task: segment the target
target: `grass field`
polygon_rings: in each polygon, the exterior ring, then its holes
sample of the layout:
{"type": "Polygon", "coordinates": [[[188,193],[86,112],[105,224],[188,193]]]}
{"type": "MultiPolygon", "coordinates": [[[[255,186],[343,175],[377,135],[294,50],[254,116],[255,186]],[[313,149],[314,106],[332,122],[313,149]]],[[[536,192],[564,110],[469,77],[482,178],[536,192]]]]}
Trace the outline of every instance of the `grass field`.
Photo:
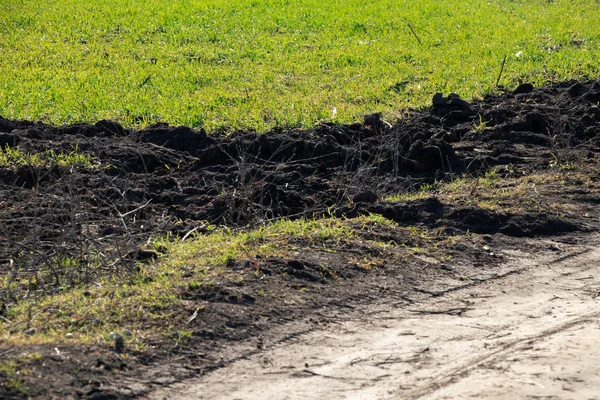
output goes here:
{"type": "Polygon", "coordinates": [[[494,90],[504,55],[507,59],[500,84],[511,88],[521,80],[539,83],[575,77],[598,77],[600,73],[600,8],[597,1],[537,0],[408,1],[256,0],[139,0],[134,2],[121,0],[7,0],[0,2],[0,116],[38,120],[58,124],[112,118],[134,127],[158,121],[204,127],[209,130],[255,129],[261,132],[273,127],[308,127],[323,119],[344,122],[357,120],[365,113],[383,111],[389,120],[399,116],[403,108],[427,105],[433,93],[455,91],[468,100],[494,90]]]}

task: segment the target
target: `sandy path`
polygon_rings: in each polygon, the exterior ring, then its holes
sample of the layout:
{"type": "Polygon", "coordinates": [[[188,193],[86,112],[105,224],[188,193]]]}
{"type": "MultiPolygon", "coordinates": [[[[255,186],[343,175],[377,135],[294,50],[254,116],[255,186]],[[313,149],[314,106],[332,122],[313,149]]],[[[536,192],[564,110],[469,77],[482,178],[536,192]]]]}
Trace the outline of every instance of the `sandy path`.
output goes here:
{"type": "Polygon", "coordinates": [[[568,247],[551,257],[505,252],[511,262],[514,273],[410,306],[397,309],[375,307],[363,318],[330,325],[324,330],[307,334],[290,343],[279,345],[248,357],[207,375],[153,393],[150,399],[360,399],[530,398],[591,399],[600,397],[600,348],[596,345],[600,337],[600,248],[590,245],[568,247]]]}

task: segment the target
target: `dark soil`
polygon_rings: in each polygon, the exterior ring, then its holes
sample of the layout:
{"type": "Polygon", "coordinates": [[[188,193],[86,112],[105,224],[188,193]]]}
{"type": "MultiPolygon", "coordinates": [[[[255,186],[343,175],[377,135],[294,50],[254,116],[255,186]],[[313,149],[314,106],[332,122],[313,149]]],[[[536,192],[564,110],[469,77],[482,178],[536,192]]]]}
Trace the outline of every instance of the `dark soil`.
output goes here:
{"type": "MultiPolygon", "coordinates": [[[[177,238],[218,225],[240,228],[259,225],[274,219],[379,214],[402,225],[444,229],[447,234],[468,232],[481,235],[461,247],[444,249],[456,262],[422,277],[423,261],[401,266],[393,251],[379,254],[357,242],[327,244],[339,253],[326,253],[301,242],[302,256],[233,261],[227,266],[233,270],[260,271],[261,282],[248,280],[241,286],[225,280],[211,289],[182,290],[182,299],[208,304],[186,347],[164,348],[164,342],[148,343],[148,352],[124,357],[102,348],[68,348],[59,354],[50,347],[28,349],[45,355],[41,361],[28,364],[41,378],[23,378],[23,384],[34,397],[118,398],[139,395],[149,388],[216,367],[231,359],[231,344],[263,335],[274,326],[291,321],[305,321],[308,330],[321,323],[325,313],[384,298],[405,304],[426,296],[438,295],[457,282],[469,283],[469,271],[459,265],[485,264],[492,270],[502,259],[480,253],[481,240],[519,244],[519,238],[568,234],[568,240],[576,240],[582,232],[595,230],[597,195],[586,190],[567,190],[552,201],[578,203],[573,213],[560,215],[551,211],[495,212],[476,207],[445,203],[434,197],[402,202],[382,202],[384,196],[417,190],[422,184],[456,179],[466,174],[480,177],[493,167],[507,176],[547,170],[552,163],[584,163],[597,157],[600,146],[600,82],[564,82],[538,89],[524,83],[513,92],[469,103],[456,96],[435,95],[430,109],[408,111],[405,118],[390,127],[378,114],[366,116],[364,122],[350,125],[323,124],[311,130],[276,131],[265,134],[238,132],[229,136],[209,135],[201,130],[158,124],[136,132],[111,121],[55,127],[33,122],[0,119],[0,145],[35,153],[50,149],[57,153],[75,151],[91,154],[99,164],[92,169],[53,165],[43,166],[0,167],[0,274],[24,273],[61,255],[83,259],[90,248],[112,248],[104,253],[106,264],[135,268],[134,260],[152,259],[160,254],[138,251],[150,236],[169,233],[177,238]],[[305,303],[255,296],[266,280],[273,293],[288,287],[309,289],[312,295],[305,303]],[[350,259],[367,255],[377,260],[370,270],[349,265],[350,259]]],[[[75,272],[41,279],[33,292],[48,293],[61,287],[91,282],[106,269],[75,272]]],[[[387,231],[381,226],[368,233],[393,244],[415,241],[404,231],[387,231]]],[[[17,295],[1,288],[2,309],[19,300],[17,295]]],[[[0,385],[0,397],[21,396],[19,392],[0,385]]],[[[17,357],[16,351],[3,348],[0,341],[0,355],[17,357]]]]}

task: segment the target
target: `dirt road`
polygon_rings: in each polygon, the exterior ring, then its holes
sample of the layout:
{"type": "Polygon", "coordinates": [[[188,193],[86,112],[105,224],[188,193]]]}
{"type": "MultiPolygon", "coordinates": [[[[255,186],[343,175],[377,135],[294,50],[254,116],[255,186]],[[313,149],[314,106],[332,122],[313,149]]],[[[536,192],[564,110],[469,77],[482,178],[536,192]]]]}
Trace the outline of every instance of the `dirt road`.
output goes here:
{"type": "Polygon", "coordinates": [[[600,255],[599,238],[593,237],[585,245],[571,246],[559,244],[553,254],[526,254],[508,249],[501,250],[508,262],[504,273],[496,279],[486,280],[413,305],[393,309],[383,304],[364,311],[363,316],[330,324],[324,329],[301,336],[294,341],[272,346],[204,376],[154,393],[148,399],[372,399],[521,398],[600,399],[600,350],[596,344],[600,335],[600,255]]]}

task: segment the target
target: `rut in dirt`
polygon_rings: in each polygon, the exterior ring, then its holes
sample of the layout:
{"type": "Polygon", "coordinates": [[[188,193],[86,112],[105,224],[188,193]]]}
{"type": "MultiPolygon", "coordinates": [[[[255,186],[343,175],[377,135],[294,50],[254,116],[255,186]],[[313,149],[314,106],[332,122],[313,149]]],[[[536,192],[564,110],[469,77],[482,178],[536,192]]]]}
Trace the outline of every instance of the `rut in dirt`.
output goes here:
{"type": "MultiPolygon", "coordinates": [[[[496,399],[521,398],[594,398],[600,379],[596,368],[600,355],[595,338],[600,329],[600,305],[596,299],[600,280],[596,274],[600,253],[597,236],[590,236],[587,245],[568,248],[562,253],[526,252],[505,249],[507,258],[504,273],[491,277],[479,276],[474,285],[455,288],[442,296],[428,298],[407,307],[390,307],[389,301],[356,310],[354,315],[340,314],[333,324],[284,342],[271,344],[261,351],[251,353],[220,369],[151,393],[146,399],[303,399],[425,399],[474,398],[496,399]]],[[[527,239],[533,249],[535,240],[527,239]]]]}

